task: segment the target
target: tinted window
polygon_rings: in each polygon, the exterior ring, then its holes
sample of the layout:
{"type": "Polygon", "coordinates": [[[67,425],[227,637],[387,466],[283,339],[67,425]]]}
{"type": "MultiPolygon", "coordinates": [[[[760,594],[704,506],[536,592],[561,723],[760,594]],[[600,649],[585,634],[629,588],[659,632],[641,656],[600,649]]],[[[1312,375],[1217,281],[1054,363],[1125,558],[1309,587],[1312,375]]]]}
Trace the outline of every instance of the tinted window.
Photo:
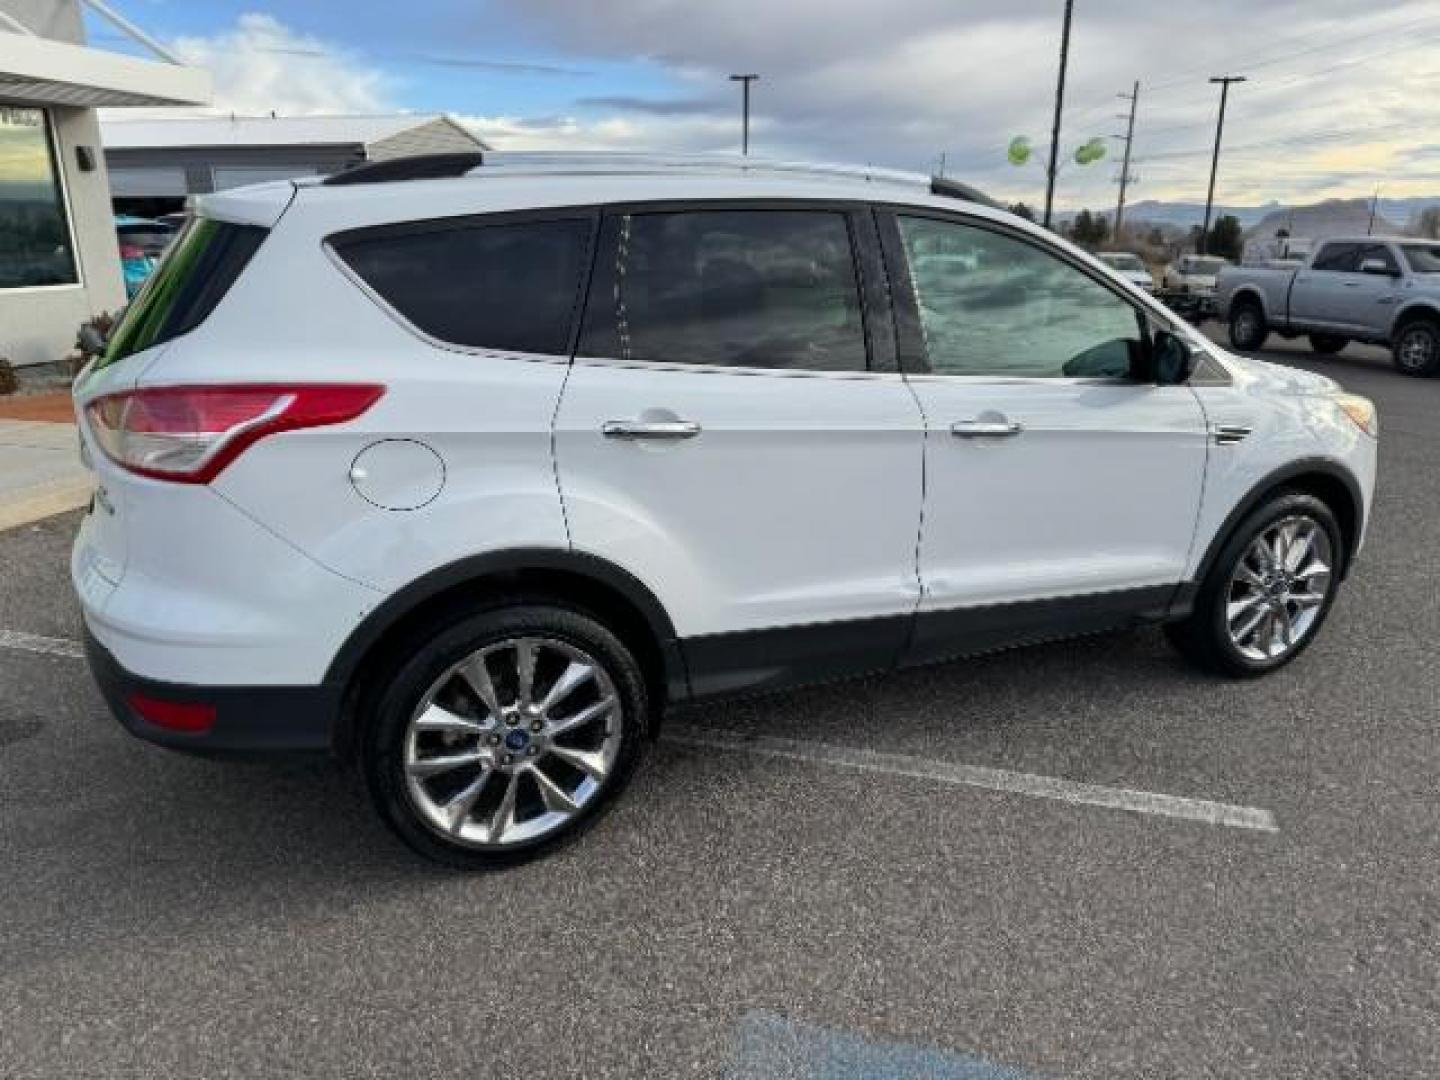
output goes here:
{"type": "Polygon", "coordinates": [[[71,284],[78,282],[65,210],[49,135],[47,114],[38,109],[0,105],[0,289],[71,284]]]}
{"type": "Polygon", "coordinates": [[[1326,244],[1316,257],[1311,268],[1318,271],[1345,272],[1356,272],[1359,268],[1361,246],[1357,244],[1340,243],[1338,244],[1326,244]]]}
{"type": "Polygon", "coordinates": [[[243,270],[267,234],[264,228],[197,217],[182,231],[155,273],[150,276],[114,331],[99,366],[103,366],[193,330],[210,314],[243,270]]]}
{"type": "Polygon", "coordinates": [[[347,264],[393,308],[423,332],[442,341],[479,348],[566,356],[593,224],[589,217],[556,220],[432,225],[369,231],[338,238],[332,245],[347,264]]]}
{"type": "Polygon", "coordinates": [[[1357,266],[1357,270],[1367,260],[1377,260],[1385,264],[1387,272],[1398,275],[1399,270],[1394,257],[1387,245],[1381,244],[1367,245],[1361,249],[1357,266]]]}
{"type": "Polygon", "coordinates": [[[866,347],[847,217],[838,212],[773,210],[696,211],[620,215],[608,220],[604,262],[596,271],[580,353],[635,361],[816,370],[865,370],[866,347]]]}
{"type": "Polygon", "coordinates": [[[939,374],[1030,377],[1129,377],[1143,348],[1142,323],[1137,309],[1078,269],[1034,245],[986,229],[927,218],[900,217],[899,221],[932,372],[939,374]]]}
{"type": "Polygon", "coordinates": [[[1440,273],[1440,246],[1411,244],[1402,245],[1402,251],[1413,273],[1421,274],[1440,273]]]}

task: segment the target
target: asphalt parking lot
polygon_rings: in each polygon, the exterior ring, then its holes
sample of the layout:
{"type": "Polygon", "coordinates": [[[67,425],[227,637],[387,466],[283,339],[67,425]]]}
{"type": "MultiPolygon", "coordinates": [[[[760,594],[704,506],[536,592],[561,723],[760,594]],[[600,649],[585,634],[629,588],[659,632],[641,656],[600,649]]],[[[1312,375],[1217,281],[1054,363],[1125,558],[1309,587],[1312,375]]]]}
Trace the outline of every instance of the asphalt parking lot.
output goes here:
{"type": "Polygon", "coordinates": [[[1290,348],[1270,356],[1333,375],[1380,403],[1383,441],[1379,492],[1367,549],[1320,640],[1300,661],[1262,682],[1230,683],[1190,672],[1152,628],[1020,651],[879,679],[681,713],[614,814],[555,858],[501,875],[455,876],[418,863],[374,821],[356,782],[325,765],[221,764],[175,756],[123,736],[69,650],[79,625],[64,573],[75,514],[0,535],[0,1077],[452,1076],[1424,1077],[1440,1068],[1439,672],[1433,658],[1440,620],[1440,382],[1402,379],[1379,351],[1353,348],[1333,359],[1290,348]],[[1115,790],[1176,798],[1120,808],[1104,801],[1115,790]],[[761,744],[702,745],[717,732],[761,737],[761,744]]]}

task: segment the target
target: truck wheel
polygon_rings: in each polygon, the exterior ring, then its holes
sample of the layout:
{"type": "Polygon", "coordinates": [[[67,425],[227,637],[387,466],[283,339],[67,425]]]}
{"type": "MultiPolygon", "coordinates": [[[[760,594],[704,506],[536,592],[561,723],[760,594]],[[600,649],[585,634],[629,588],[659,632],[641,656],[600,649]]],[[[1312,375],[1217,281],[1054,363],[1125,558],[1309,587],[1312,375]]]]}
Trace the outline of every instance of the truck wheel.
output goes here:
{"type": "Polygon", "coordinates": [[[1233,306],[1230,317],[1229,330],[1230,342],[1235,349],[1243,352],[1256,351],[1263,347],[1269,332],[1262,309],[1256,302],[1247,300],[1233,306]]]}
{"type": "Polygon", "coordinates": [[[1393,346],[1393,361],[1396,368],[1403,374],[1419,377],[1431,376],[1440,370],[1440,324],[1427,319],[1417,319],[1402,325],[1397,334],[1393,346]]]}
{"type": "Polygon", "coordinates": [[[1335,335],[1321,334],[1311,334],[1309,338],[1312,349],[1315,353],[1323,355],[1333,355],[1338,353],[1349,344],[1349,339],[1335,335]]]}

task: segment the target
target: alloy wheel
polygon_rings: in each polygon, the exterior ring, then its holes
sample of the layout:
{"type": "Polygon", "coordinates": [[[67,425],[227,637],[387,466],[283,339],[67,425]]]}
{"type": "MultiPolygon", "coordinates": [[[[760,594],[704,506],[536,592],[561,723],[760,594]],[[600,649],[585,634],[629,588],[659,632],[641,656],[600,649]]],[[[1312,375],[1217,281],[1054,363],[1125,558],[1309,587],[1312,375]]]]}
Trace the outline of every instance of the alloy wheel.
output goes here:
{"type": "Polygon", "coordinates": [[[1282,658],[1302,643],[1315,628],[1329,593],[1334,569],[1333,549],[1329,535],[1319,523],[1307,515],[1292,515],[1268,525],[1248,546],[1237,563],[1227,588],[1225,619],[1231,643],[1248,660],[1268,663],[1282,658]]]}
{"type": "Polygon", "coordinates": [[[623,707],[613,679],[596,658],[566,641],[544,635],[507,638],[477,650],[445,671],[432,685],[414,711],[405,731],[403,761],[407,793],[416,810],[429,826],[452,841],[476,848],[508,848],[537,841],[561,829],[598,796],[615,769],[622,739],[623,707]]]}
{"type": "Polygon", "coordinates": [[[1406,332],[1401,338],[1397,350],[1397,357],[1401,366],[1408,370],[1417,371],[1425,370],[1433,361],[1436,348],[1435,337],[1425,329],[1416,328],[1406,332]]]}

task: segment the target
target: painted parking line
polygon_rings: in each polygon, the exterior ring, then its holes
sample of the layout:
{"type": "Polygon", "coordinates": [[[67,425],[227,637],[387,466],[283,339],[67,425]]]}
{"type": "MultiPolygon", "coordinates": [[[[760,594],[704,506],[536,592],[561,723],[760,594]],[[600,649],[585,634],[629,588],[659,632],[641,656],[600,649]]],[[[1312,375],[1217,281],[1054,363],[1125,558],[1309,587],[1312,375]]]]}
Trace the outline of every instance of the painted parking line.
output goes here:
{"type": "MultiPolygon", "coordinates": [[[[664,731],[663,740],[677,746],[744,753],[809,764],[965,786],[1074,804],[1120,810],[1261,832],[1279,832],[1274,817],[1268,810],[1186,797],[1090,784],[1067,779],[819,743],[749,735],[738,732],[671,724],[664,731]]],[[[83,647],[76,641],[0,629],[0,648],[72,658],[84,658],[83,647]]]]}
{"type": "Polygon", "coordinates": [[[0,648],[72,658],[84,658],[84,650],[80,643],[72,640],[56,638],[14,631],[0,630],[0,648]]]}
{"type": "Polygon", "coordinates": [[[1272,833],[1279,831],[1273,815],[1269,810],[1172,795],[1104,786],[1053,777],[834,745],[675,725],[666,730],[662,739],[678,746],[745,753],[803,763],[971,787],[1069,803],[1205,823],[1210,825],[1272,833]]]}

